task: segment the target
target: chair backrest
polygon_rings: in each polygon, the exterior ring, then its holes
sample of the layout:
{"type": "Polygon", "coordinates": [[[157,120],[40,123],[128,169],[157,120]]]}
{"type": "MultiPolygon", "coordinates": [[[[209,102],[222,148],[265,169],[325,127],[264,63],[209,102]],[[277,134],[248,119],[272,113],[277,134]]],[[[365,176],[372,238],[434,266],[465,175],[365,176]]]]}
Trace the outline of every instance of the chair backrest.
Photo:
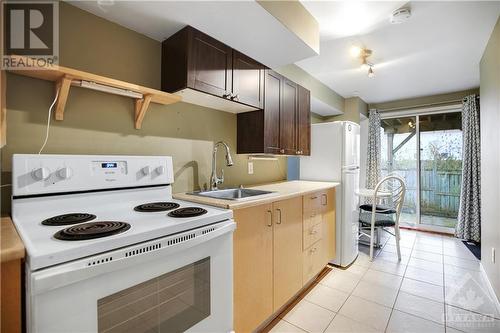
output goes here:
{"type": "Polygon", "coordinates": [[[406,189],[406,185],[404,180],[399,176],[395,174],[390,174],[379,181],[376,186],[374,190],[374,197],[383,197],[383,200],[387,202],[387,205],[396,210],[397,218],[396,220],[398,221],[403,206],[406,189]],[[388,192],[392,195],[386,196],[380,195],[382,192],[386,192],[384,194],[388,192]]]}

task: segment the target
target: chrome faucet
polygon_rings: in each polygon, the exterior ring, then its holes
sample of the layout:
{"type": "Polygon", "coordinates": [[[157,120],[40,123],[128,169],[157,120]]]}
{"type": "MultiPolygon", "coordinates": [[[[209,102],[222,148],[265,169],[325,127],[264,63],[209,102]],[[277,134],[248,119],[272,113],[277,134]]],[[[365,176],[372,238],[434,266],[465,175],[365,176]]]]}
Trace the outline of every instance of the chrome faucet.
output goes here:
{"type": "Polygon", "coordinates": [[[215,143],[213,150],[212,169],[210,180],[210,189],[211,191],[216,190],[218,185],[223,183],[224,181],[224,171],[225,170],[221,169],[221,176],[219,177],[217,176],[216,165],[216,160],[218,148],[219,145],[223,145],[225,147],[226,153],[226,164],[227,166],[231,166],[234,164],[231,156],[229,147],[225,142],[221,141],[215,143]]]}

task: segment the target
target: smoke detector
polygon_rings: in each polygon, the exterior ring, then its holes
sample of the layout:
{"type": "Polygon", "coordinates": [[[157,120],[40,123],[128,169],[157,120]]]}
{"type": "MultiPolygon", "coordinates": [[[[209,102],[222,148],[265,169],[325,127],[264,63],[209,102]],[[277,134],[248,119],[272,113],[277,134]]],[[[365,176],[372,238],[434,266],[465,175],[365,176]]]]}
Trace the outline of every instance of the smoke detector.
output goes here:
{"type": "Polygon", "coordinates": [[[407,21],[411,16],[411,10],[408,8],[399,8],[393,12],[390,18],[390,23],[393,24],[400,24],[407,21]]]}

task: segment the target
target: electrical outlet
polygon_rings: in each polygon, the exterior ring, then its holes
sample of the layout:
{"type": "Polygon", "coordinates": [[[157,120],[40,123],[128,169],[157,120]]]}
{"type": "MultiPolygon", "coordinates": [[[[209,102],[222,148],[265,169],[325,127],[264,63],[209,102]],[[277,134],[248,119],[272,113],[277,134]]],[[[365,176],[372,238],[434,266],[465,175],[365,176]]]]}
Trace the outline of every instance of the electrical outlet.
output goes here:
{"type": "Polygon", "coordinates": [[[491,251],[491,257],[492,263],[495,263],[496,259],[496,253],[495,248],[492,248],[491,251]]]}
{"type": "Polygon", "coordinates": [[[253,166],[253,162],[248,162],[248,174],[253,174],[254,172],[253,166]]]}

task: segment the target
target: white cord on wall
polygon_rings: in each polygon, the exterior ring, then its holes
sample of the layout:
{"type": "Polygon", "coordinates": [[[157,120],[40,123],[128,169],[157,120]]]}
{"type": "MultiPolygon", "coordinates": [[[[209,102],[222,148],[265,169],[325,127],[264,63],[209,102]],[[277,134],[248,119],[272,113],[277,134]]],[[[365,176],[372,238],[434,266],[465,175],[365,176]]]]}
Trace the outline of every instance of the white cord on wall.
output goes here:
{"type": "Polygon", "coordinates": [[[50,122],[51,118],[52,110],[58,98],[60,88],[59,88],[56,93],[56,95],[50,107],[49,106],[47,122],[46,133],[45,139],[38,153],[39,154],[41,154],[47,143],[49,137],[50,127],[50,122]]]}

